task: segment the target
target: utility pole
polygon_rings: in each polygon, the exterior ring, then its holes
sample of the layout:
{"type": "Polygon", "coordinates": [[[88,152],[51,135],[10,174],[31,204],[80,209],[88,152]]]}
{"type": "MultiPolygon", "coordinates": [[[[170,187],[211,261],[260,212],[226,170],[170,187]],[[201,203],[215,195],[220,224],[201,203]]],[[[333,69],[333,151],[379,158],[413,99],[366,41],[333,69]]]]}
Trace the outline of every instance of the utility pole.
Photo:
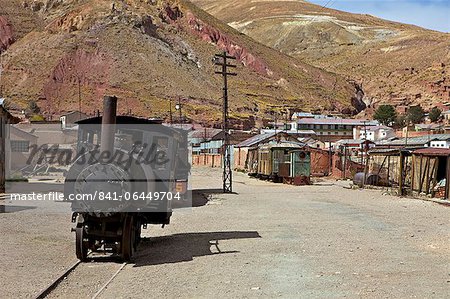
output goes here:
{"type": "Polygon", "coordinates": [[[232,175],[230,145],[229,135],[228,116],[228,76],[235,76],[238,74],[228,72],[228,68],[236,68],[236,65],[231,64],[226,60],[236,60],[236,58],[232,56],[228,56],[226,51],[220,54],[216,54],[213,59],[214,64],[221,67],[221,71],[215,71],[215,74],[220,74],[223,78],[223,130],[224,134],[223,147],[223,193],[232,193],[232,175]]]}
{"type": "Polygon", "coordinates": [[[409,129],[409,121],[407,121],[406,124],[406,132],[405,145],[405,149],[408,145],[409,129]]]}
{"type": "Polygon", "coordinates": [[[180,128],[182,128],[182,110],[181,97],[179,97],[178,100],[178,102],[175,107],[179,112],[179,120],[180,128]]]}
{"type": "Polygon", "coordinates": [[[364,165],[364,174],[363,181],[363,185],[364,187],[366,183],[366,179],[368,168],[368,146],[367,139],[368,141],[367,130],[367,121],[364,120],[363,122],[364,126],[364,136],[365,136],[363,145],[364,147],[364,151],[361,153],[364,158],[363,157],[362,161],[364,165]]]}
{"type": "Polygon", "coordinates": [[[275,136],[277,133],[277,124],[278,120],[277,118],[278,114],[277,116],[277,111],[275,111],[274,114],[274,122],[275,136]]]}

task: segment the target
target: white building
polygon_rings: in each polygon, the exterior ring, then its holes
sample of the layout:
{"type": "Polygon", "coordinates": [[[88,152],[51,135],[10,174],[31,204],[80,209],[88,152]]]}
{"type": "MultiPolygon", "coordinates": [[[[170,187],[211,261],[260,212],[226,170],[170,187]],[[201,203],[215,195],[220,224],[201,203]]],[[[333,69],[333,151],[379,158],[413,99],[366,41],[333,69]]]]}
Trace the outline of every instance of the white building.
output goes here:
{"type": "Polygon", "coordinates": [[[450,148],[450,138],[444,140],[436,139],[430,141],[430,147],[439,148],[450,148]]]}
{"type": "Polygon", "coordinates": [[[332,119],[317,119],[303,118],[291,123],[291,131],[304,130],[311,130],[315,132],[318,139],[320,139],[323,141],[336,141],[342,139],[348,139],[353,137],[355,133],[354,129],[366,125],[367,127],[372,126],[377,126],[379,125],[378,121],[374,121],[354,119],[342,119],[338,118],[332,119]]]}
{"type": "Polygon", "coordinates": [[[365,126],[361,126],[354,128],[354,139],[360,139],[369,140],[374,142],[383,140],[395,137],[395,132],[392,128],[385,126],[371,126],[363,127],[365,126]]]}

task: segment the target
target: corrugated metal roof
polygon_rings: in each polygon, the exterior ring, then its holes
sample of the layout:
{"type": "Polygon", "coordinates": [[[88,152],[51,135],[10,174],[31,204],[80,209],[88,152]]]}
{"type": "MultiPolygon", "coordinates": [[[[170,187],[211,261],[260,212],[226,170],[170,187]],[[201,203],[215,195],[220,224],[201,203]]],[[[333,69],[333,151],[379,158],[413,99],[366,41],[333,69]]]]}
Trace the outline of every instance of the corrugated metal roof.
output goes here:
{"type": "Polygon", "coordinates": [[[335,142],[338,144],[357,144],[370,143],[372,144],[373,142],[369,140],[359,139],[342,139],[335,142]]]}
{"type": "Polygon", "coordinates": [[[202,128],[204,129],[192,131],[188,133],[188,138],[201,138],[210,139],[216,135],[222,132],[222,130],[221,129],[209,128],[202,128]]]}
{"type": "Polygon", "coordinates": [[[436,129],[444,127],[445,126],[441,124],[437,124],[431,123],[433,124],[416,124],[415,127],[421,129],[436,129]]]}
{"type": "Polygon", "coordinates": [[[237,145],[235,146],[238,147],[249,147],[257,144],[263,141],[276,135],[275,133],[265,133],[267,134],[262,134],[256,135],[246,140],[245,140],[237,145]]]}
{"type": "Polygon", "coordinates": [[[326,124],[347,125],[358,125],[356,126],[364,125],[368,125],[366,126],[373,125],[377,125],[379,121],[373,121],[354,119],[319,119],[303,118],[296,121],[300,124],[326,124]]]}
{"type": "Polygon", "coordinates": [[[448,139],[450,139],[450,134],[430,134],[430,135],[415,137],[409,137],[406,143],[406,138],[401,138],[396,140],[390,141],[382,141],[377,144],[384,145],[388,145],[399,146],[407,144],[408,145],[424,145],[431,141],[437,140],[444,141],[448,139]]]}
{"type": "Polygon", "coordinates": [[[260,148],[291,148],[295,149],[304,148],[306,145],[303,143],[299,142],[285,141],[281,141],[283,142],[275,143],[270,143],[261,145],[260,148]]]}
{"type": "Polygon", "coordinates": [[[429,156],[450,156],[450,149],[442,148],[423,148],[425,149],[420,149],[413,152],[413,154],[417,154],[429,156]]]}

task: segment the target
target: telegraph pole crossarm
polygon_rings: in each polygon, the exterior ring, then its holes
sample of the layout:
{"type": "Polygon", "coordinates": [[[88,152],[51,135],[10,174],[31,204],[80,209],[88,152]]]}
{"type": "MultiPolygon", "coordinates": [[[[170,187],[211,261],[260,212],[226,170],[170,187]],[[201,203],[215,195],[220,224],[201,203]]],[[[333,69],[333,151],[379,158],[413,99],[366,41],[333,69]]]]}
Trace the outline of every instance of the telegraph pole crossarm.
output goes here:
{"type": "Polygon", "coordinates": [[[228,72],[228,68],[236,68],[236,65],[231,64],[228,60],[236,60],[236,58],[228,55],[224,52],[220,54],[216,54],[213,58],[213,64],[222,68],[220,71],[215,71],[215,75],[216,74],[222,75],[223,79],[223,130],[224,134],[223,141],[223,193],[232,193],[232,177],[231,158],[231,154],[229,130],[228,117],[229,119],[228,110],[228,76],[235,76],[238,74],[234,73],[228,72]]]}

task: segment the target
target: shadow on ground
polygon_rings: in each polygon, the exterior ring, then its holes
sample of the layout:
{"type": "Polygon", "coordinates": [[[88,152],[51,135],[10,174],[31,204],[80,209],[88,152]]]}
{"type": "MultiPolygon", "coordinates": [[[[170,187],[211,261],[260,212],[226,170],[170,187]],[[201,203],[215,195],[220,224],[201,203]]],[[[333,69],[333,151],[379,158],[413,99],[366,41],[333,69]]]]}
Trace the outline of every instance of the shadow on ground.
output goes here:
{"type": "Polygon", "coordinates": [[[143,239],[133,259],[135,267],[191,261],[196,257],[220,254],[228,254],[237,253],[240,251],[222,251],[220,248],[220,241],[224,240],[239,239],[262,238],[257,231],[230,231],[228,232],[213,232],[191,233],[184,233],[143,239]]]}
{"type": "MultiPolygon", "coordinates": [[[[175,209],[198,207],[205,206],[208,202],[211,195],[218,194],[224,194],[223,189],[219,189],[215,188],[216,189],[196,189],[192,190],[192,202],[190,201],[185,201],[181,202],[173,201],[172,204],[172,208],[175,209]]],[[[235,195],[238,193],[232,192],[234,193],[229,193],[235,195]]]]}
{"type": "Polygon", "coordinates": [[[23,206],[5,205],[0,205],[0,213],[11,213],[23,211],[25,210],[36,209],[36,207],[32,206],[23,206]]]}

